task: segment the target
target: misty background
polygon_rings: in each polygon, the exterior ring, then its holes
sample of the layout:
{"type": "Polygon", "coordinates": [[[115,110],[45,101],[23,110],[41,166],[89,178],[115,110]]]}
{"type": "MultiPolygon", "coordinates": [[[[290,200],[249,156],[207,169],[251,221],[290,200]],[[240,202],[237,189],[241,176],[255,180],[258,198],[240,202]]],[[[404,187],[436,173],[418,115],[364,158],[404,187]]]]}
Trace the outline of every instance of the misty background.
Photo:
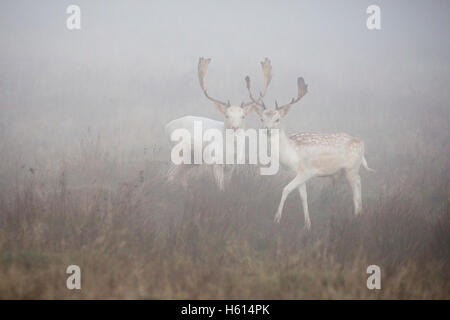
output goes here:
{"type": "MultiPolygon", "coordinates": [[[[0,5],[0,92],[1,140],[12,138],[15,145],[29,150],[38,148],[53,149],[60,142],[71,143],[88,127],[99,130],[126,122],[135,117],[142,127],[139,133],[142,143],[150,144],[150,133],[175,117],[191,114],[221,119],[221,115],[203,95],[198,84],[196,69],[199,55],[213,59],[207,75],[207,86],[213,96],[238,104],[247,97],[243,79],[248,73],[260,88],[262,81],[259,64],[266,56],[272,60],[274,77],[265,104],[272,105],[275,98],[283,103],[296,94],[295,82],[296,76],[304,76],[311,92],[291,111],[286,124],[287,130],[346,131],[356,135],[365,130],[365,119],[378,120],[379,127],[371,130],[394,130],[395,134],[406,134],[388,126],[413,119],[412,114],[425,116],[431,112],[441,112],[444,125],[448,125],[450,62],[449,22],[450,4],[446,1],[375,1],[381,8],[382,30],[372,32],[366,28],[366,8],[374,1],[353,1],[342,3],[331,1],[175,1],[168,3],[156,1],[3,1],[0,5]],[[66,7],[75,3],[81,7],[81,30],[71,31],[66,28],[66,7]],[[361,122],[347,122],[347,115],[356,113],[361,122]]],[[[436,134],[448,135],[448,126],[437,128],[436,134]]],[[[413,122],[408,130],[418,129],[413,122]]],[[[249,115],[250,124],[256,115],[249,115]]],[[[365,140],[377,137],[361,136],[365,140]]],[[[427,120],[420,116],[417,121],[427,120]]]]}
{"type": "MultiPolygon", "coordinates": [[[[157,1],[3,1],[0,5],[0,138],[2,172],[11,173],[11,167],[35,167],[46,162],[50,155],[62,160],[88,134],[105,138],[119,157],[140,157],[146,149],[146,158],[168,160],[168,152],[159,152],[167,140],[162,134],[162,125],[175,118],[190,114],[222,120],[222,116],[204,96],[198,84],[197,61],[200,56],[213,58],[205,81],[211,95],[237,105],[248,98],[243,79],[248,73],[259,89],[263,83],[259,63],[266,56],[272,60],[274,77],[265,100],[267,105],[273,106],[274,100],[284,103],[296,94],[295,79],[302,75],[309,86],[309,93],[302,102],[294,107],[284,122],[287,131],[346,132],[366,141],[368,161],[374,153],[389,153],[391,158],[402,154],[406,148],[417,148],[414,142],[417,137],[443,142],[441,151],[448,155],[450,58],[449,26],[450,4],[446,1],[378,1],[381,11],[381,30],[371,31],[366,28],[366,9],[373,1],[351,1],[344,4],[331,1],[236,1],[223,2],[205,1],[177,1],[164,3],[157,1]],[[66,9],[72,3],[81,7],[81,30],[67,30],[66,25],[66,9]],[[378,143],[379,134],[391,137],[390,147],[378,143]]],[[[256,114],[248,115],[248,126],[258,127],[256,114]]],[[[383,163],[371,164],[379,168],[383,163]]]]}
{"type": "MultiPolygon", "coordinates": [[[[334,299],[366,299],[445,298],[449,297],[450,235],[449,203],[450,195],[450,89],[450,1],[126,1],[104,0],[41,1],[6,0],[0,2],[0,298],[103,298],[334,299]],[[188,114],[222,120],[222,115],[204,95],[198,83],[197,66],[199,57],[212,58],[205,80],[209,95],[238,105],[249,98],[243,77],[251,76],[255,90],[262,88],[263,78],[259,63],[266,57],[272,60],[273,78],[265,99],[266,106],[287,102],[297,94],[296,78],[303,76],[310,92],[282,119],[287,133],[306,131],[327,133],[344,132],[365,141],[365,158],[376,173],[361,171],[364,214],[356,218],[352,214],[352,192],[343,178],[332,184],[329,179],[313,179],[307,184],[312,230],[306,233],[298,192],[288,197],[280,225],[272,223],[282,190],[290,179],[284,169],[274,176],[259,176],[256,166],[243,166],[221,193],[206,175],[193,176],[186,189],[179,185],[167,183],[170,149],[162,128],[169,121],[188,114]],[[67,265],[79,264],[83,271],[83,290],[76,292],[66,290],[67,265]],[[384,290],[367,291],[367,266],[375,263],[382,268],[384,290]],[[73,3],[81,7],[81,30],[66,29],[66,8],[73,3]],[[366,8],[374,3],[381,8],[381,30],[368,31],[366,8]]],[[[247,116],[247,127],[260,127],[255,112],[247,116]]]]}

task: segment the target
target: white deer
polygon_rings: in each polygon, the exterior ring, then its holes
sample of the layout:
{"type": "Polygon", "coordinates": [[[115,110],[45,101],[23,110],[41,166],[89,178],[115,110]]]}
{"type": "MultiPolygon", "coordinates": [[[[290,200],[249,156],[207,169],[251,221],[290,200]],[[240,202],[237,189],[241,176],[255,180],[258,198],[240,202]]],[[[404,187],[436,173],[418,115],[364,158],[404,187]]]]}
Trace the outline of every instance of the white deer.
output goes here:
{"type": "Polygon", "coordinates": [[[251,100],[257,105],[256,110],[261,119],[262,127],[266,129],[279,129],[268,132],[279,136],[274,138],[279,142],[279,158],[282,165],[295,172],[295,178],[284,187],[280,203],[274,219],[276,223],[279,223],[286,198],[294,189],[298,188],[303,208],[306,230],[312,228],[308,210],[306,183],[309,179],[318,176],[331,176],[343,170],[352,189],[354,209],[354,214],[359,215],[362,210],[361,187],[361,179],[359,173],[361,163],[367,171],[375,171],[368,167],[364,154],[364,142],[345,133],[329,134],[307,133],[297,133],[288,137],[280,124],[281,119],[288,113],[292,105],[298,102],[307,92],[307,86],[301,77],[297,78],[298,93],[297,98],[293,98],[289,103],[281,106],[275,101],[276,110],[267,110],[261,96],[257,101],[253,96],[250,84],[250,79],[247,75],[246,82],[251,100]]]}
{"type": "MultiPolygon", "coordinates": [[[[165,125],[165,131],[169,139],[175,129],[187,129],[193,137],[194,135],[194,122],[202,123],[203,130],[210,129],[219,129],[225,137],[225,130],[230,129],[235,130],[239,134],[243,131],[237,129],[245,129],[245,118],[254,108],[254,102],[251,100],[247,102],[243,102],[238,106],[233,105],[229,102],[224,102],[214,98],[209,95],[205,86],[204,80],[211,58],[207,59],[200,57],[198,65],[198,74],[200,85],[206,97],[214,103],[219,111],[226,117],[224,122],[214,120],[209,118],[194,116],[185,116],[171,121],[165,125]]],[[[194,166],[191,165],[181,164],[172,166],[169,171],[168,180],[173,181],[183,180],[186,186],[186,181],[183,179],[188,171],[194,166]]],[[[271,71],[272,67],[269,59],[267,57],[261,64],[264,76],[264,88],[261,94],[261,99],[265,95],[271,80],[271,71]]],[[[224,165],[220,164],[214,164],[213,169],[215,180],[220,190],[224,190],[224,165]]],[[[204,148],[194,144],[194,147],[190,150],[193,155],[195,151],[194,148],[197,147],[204,148]]]]}

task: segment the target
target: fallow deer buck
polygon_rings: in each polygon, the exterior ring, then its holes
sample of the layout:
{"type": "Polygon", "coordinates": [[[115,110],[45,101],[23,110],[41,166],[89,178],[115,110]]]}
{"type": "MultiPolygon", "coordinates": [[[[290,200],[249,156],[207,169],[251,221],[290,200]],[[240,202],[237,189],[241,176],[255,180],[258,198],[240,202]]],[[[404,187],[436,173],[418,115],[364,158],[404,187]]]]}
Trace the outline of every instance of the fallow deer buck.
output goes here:
{"type": "MultiPolygon", "coordinates": [[[[211,58],[206,59],[200,56],[198,66],[198,74],[200,86],[206,98],[213,102],[219,111],[226,117],[224,122],[214,120],[209,118],[194,116],[186,116],[170,121],[165,127],[166,135],[170,138],[175,129],[187,129],[193,137],[194,135],[194,122],[200,122],[203,129],[217,129],[223,132],[224,137],[226,129],[231,129],[239,133],[238,129],[245,129],[245,117],[254,109],[254,102],[251,100],[246,102],[242,102],[240,106],[232,105],[229,100],[226,102],[216,99],[209,95],[205,85],[205,77],[211,58]]],[[[172,167],[169,171],[168,181],[184,180],[187,171],[193,167],[193,165],[180,164],[172,167]]],[[[261,100],[266,93],[271,80],[271,72],[272,68],[270,59],[266,58],[261,63],[262,70],[264,75],[264,87],[261,93],[261,100]]],[[[213,166],[214,177],[220,190],[224,190],[224,165],[218,164],[213,166]]],[[[191,150],[193,155],[195,150],[191,150]]]]}
{"type": "Polygon", "coordinates": [[[360,168],[361,164],[367,171],[375,171],[368,167],[364,154],[364,145],[363,141],[344,133],[329,134],[307,133],[299,133],[287,136],[280,123],[281,119],[286,116],[292,105],[300,101],[307,92],[307,86],[302,77],[297,78],[298,95],[287,104],[279,106],[275,100],[275,110],[267,110],[261,96],[258,100],[253,97],[249,76],[245,79],[251,100],[257,105],[256,110],[261,119],[262,127],[266,129],[279,129],[273,130],[274,138],[279,141],[279,158],[281,163],[295,173],[295,178],[284,187],[279,205],[274,219],[276,223],[280,221],[284,204],[287,197],[294,189],[298,189],[303,207],[305,222],[305,227],[308,231],[311,227],[307,199],[306,182],[310,179],[317,176],[330,176],[335,174],[342,169],[352,189],[353,194],[354,214],[358,215],[362,209],[360,168]]]}

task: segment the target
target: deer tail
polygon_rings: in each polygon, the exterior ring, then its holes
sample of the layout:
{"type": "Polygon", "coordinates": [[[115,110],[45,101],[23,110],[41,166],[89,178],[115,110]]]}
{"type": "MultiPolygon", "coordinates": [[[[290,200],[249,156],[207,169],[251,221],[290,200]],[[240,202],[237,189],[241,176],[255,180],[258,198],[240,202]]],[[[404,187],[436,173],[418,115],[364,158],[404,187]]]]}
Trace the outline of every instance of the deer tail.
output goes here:
{"type": "Polygon", "coordinates": [[[375,172],[375,170],[369,167],[367,163],[367,161],[364,156],[363,154],[362,160],[362,164],[365,169],[370,172],[375,172]]]}

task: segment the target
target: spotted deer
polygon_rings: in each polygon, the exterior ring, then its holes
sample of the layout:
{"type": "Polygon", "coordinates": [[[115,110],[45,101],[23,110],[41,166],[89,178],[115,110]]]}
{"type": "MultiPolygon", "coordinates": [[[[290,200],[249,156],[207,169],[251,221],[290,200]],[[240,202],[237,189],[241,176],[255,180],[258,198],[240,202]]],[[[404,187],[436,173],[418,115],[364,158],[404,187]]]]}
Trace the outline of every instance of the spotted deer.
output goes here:
{"type": "MultiPolygon", "coordinates": [[[[213,102],[217,109],[222,113],[225,118],[223,122],[204,117],[192,116],[185,116],[171,121],[165,125],[165,130],[167,135],[170,139],[172,133],[177,129],[187,129],[193,135],[195,122],[200,122],[205,130],[213,128],[222,131],[225,137],[225,130],[230,129],[236,131],[236,135],[241,131],[237,129],[245,129],[245,118],[254,108],[254,103],[252,100],[244,101],[238,106],[231,104],[229,100],[226,102],[212,97],[208,92],[205,85],[205,78],[209,63],[212,62],[210,58],[206,59],[200,56],[198,66],[198,75],[200,86],[206,98],[213,102]]],[[[176,181],[180,180],[187,187],[186,174],[194,165],[181,164],[172,166],[169,170],[168,181],[176,181]]],[[[272,78],[271,74],[272,68],[270,60],[266,58],[261,62],[261,66],[264,76],[264,87],[260,96],[260,100],[265,95],[272,78]]],[[[224,190],[224,165],[217,164],[213,166],[214,178],[220,190],[224,190]]],[[[229,166],[230,172],[234,166],[229,166]]],[[[192,153],[196,152],[192,149],[192,153]]]]}
{"type": "Polygon", "coordinates": [[[256,111],[260,118],[263,128],[268,130],[268,134],[279,135],[275,138],[279,143],[279,155],[280,163],[295,173],[295,178],[284,187],[279,205],[274,220],[276,224],[280,222],[285,201],[288,196],[294,189],[298,189],[303,208],[306,229],[310,230],[311,226],[307,200],[306,182],[313,177],[331,176],[343,170],[350,185],[353,193],[354,214],[358,215],[362,212],[361,183],[359,172],[361,164],[367,171],[375,171],[368,167],[364,154],[364,144],[361,140],[344,133],[329,134],[311,133],[298,133],[288,136],[281,125],[281,119],[286,116],[292,106],[301,100],[307,93],[307,86],[301,76],[297,80],[297,87],[298,91],[297,98],[293,98],[289,103],[281,106],[275,100],[275,111],[267,109],[261,96],[256,100],[253,95],[249,76],[245,78],[250,98],[257,106],[256,111]]]}

